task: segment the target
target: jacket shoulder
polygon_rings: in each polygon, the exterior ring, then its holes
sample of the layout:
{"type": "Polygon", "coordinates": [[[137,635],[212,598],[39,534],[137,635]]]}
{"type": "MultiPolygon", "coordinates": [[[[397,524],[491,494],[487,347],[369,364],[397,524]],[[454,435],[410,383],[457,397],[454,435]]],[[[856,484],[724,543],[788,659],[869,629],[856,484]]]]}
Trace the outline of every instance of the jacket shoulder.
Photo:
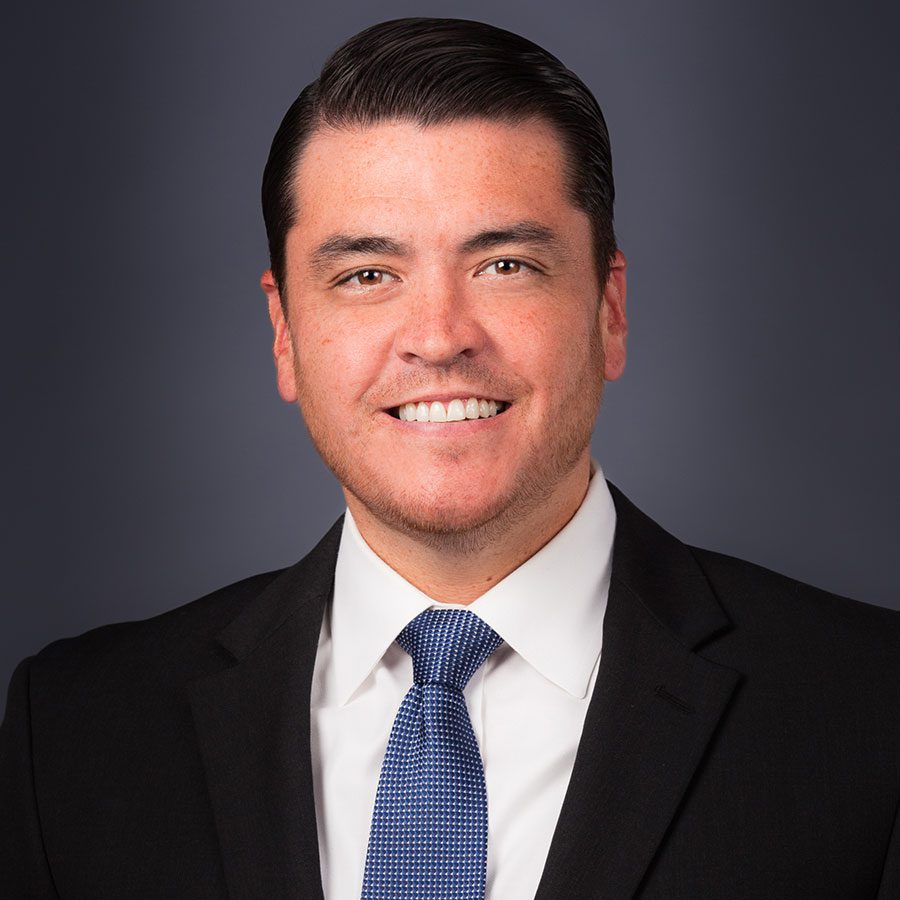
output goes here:
{"type": "Polygon", "coordinates": [[[818,659],[825,671],[840,672],[848,677],[880,674],[879,682],[884,684],[888,673],[895,674],[900,685],[900,611],[845,597],[811,585],[750,562],[710,550],[688,547],[734,626],[733,635],[754,642],[770,660],[780,652],[794,659],[818,659]]]}
{"type": "Polygon", "coordinates": [[[240,622],[239,635],[250,641],[277,627],[301,603],[308,601],[311,592],[320,598],[332,575],[344,517],[339,517],[313,549],[292,566],[248,577],[152,618],[106,625],[50,644],[29,660],[32,697],[53,698],[52,705],[59,711],[68,701],[77,706],[130,708],[143,701],[159,704],[174,692],[183,699],[186,684],[234,663],[235,647],[228,640],[229,631],[240,622]]]}
{"type": "Polygon", "coordinates": [[[146,619],[113,623],[94,628],[76,636],[59,639],[47,645],[31,659],[32,677],[39,682],[47,677],[62,685],[68,680],[94,682],[114,673],[119,680],[141,672],[144,680],[154,672],[163,677],[193,674],[184,670],[211,655],[215,636],[285,570],[280,569],[254,575],[217,589],[195,600],[146,619]]]}
{"type": "Polygon", "coordinates": [[[834,593],[790,577],[752,562],[711,550],[690,546],[688,548],[712,585],[734,597],[748,601],[768,597],[779,604],[788,602],[807,615],[824,617],[835,616],[858,621],[862,624],[868,622],[881,627],[900,628],[900,611],[834,593]]]}

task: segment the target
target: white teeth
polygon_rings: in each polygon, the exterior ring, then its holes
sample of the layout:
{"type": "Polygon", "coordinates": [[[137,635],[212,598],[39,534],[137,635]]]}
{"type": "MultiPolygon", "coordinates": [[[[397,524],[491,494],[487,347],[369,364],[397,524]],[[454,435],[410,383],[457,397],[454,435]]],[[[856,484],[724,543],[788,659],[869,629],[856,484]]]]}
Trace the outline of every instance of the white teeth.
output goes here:
{"type": "Polygon", "coordinates": [[[398,418],[403,421],[434,422],[456,422],[470,419],[487,418],[495,416],[508,405],[494,400],[471,398],[465,399],[453,399],[446,404],[441,401],[406,403],[396,408],[398,418]]]}

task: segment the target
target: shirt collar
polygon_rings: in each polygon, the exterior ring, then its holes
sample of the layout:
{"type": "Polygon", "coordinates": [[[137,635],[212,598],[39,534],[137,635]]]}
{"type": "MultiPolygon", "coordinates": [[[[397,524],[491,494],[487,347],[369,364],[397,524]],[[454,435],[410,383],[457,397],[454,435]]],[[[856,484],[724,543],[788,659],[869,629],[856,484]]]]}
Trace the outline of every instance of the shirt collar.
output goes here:
{"type": "MultiPolygon", "coordinates": [[[[496,631],[510,647],[543,676],[576,698],[584,698],[601,646],[603,621],[609,584],[616,516],[614,504],[599,464],[592,459],[589,489],[574,516],[545,546],[467,607],[496,631]]],[[[348,508],[345,515],[335,574],[334,597],[331,612],[332,655],[338,703],[345,704],[370,674],[402,629],[417,615],[428,608],[450,606],[433,600],[394,571],[365,542],[348,508]]]]}

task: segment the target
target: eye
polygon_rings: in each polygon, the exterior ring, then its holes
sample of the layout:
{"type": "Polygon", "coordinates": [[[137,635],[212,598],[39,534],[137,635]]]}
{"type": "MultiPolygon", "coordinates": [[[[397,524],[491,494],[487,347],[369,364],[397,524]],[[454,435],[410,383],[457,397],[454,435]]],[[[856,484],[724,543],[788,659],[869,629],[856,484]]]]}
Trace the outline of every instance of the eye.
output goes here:
{"type": "Polygon", "coordinates": [[[512,258],[504,258],[493,261],[481,269],[478,274],[496,274],[504,276],[518,274],[524,270],[535,271],[533,267],[526,263],[518,259],[512,258]],[[491,272],[492,268],[495,271],[491,272]]]}
{"type": "Polygon", "coordinates": [[[396,277],[385,271],[373,268],[364,268],[351,273],[339,281],[338,284],[348,284],[361,287],[376,286],[389,281],[396,280],[396,277]]]}

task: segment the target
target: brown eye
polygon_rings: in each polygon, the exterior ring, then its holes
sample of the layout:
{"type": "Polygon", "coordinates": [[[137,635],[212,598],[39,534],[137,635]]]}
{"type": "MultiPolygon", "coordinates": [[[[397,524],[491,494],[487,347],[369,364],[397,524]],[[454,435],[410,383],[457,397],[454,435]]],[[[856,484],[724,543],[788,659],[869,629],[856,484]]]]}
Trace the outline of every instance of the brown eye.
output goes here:
{"type": "Polygon", "coordinates": [[[381,283],[383,274],[380,270],[370,270],[362,270],[355,275],[361,284],[377,284],[381,283]]]}
{"type": "Polygon", "coordinates": [[[514,258],[504,258],[495,261],[489,264],[482,269],[479,274],[510,276],[515,275],[529,271],[535,271],[533,267],[526,263],[514,258]]]}
{"type": "Polygon", "coordinates": [[[354,272],[344,277],[338,284],[363,287],[376,286],[395,280],[395,276],[382,270],[376,269],[362,269],[354,272]]]}

